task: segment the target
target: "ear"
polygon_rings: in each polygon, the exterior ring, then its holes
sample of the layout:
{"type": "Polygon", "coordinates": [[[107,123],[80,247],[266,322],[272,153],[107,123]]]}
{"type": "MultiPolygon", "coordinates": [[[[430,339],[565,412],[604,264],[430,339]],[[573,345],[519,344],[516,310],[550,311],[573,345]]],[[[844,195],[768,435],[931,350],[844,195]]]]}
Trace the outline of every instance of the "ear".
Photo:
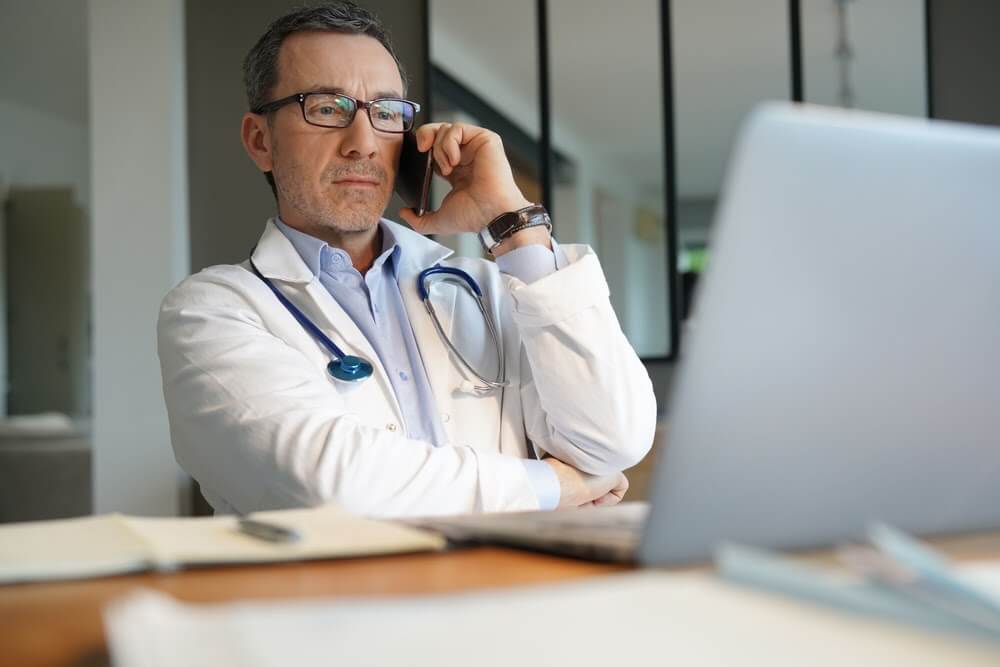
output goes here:
{"type": "Polygon", "coordinates": [[[241,127],[241,137],[243,145],[248,155],[254,162],[260,171],[265,172],[272,171],[273,165],[273,158],[272,139],[269,125],[265,116],[248,112],[243,115],[241,127]]]}

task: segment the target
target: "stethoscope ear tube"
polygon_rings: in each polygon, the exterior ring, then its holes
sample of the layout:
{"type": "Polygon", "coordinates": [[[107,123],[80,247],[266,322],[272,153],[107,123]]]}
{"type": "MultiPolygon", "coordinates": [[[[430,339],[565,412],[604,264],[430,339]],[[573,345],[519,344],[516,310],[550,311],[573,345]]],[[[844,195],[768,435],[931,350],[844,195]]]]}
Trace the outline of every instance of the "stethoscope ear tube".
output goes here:
{"type": "Polygon", "coordinates": [[[418,293],[421,300],[426,303],[429,299],[429,292],[426,284],[426,280],[435,275],[453,276],[459,278],[481,301],[482,297],[482,291],[474,279],[466,271],[452,267],[445,267],[438,265],[424,270],[418,275],[418,293]]]}

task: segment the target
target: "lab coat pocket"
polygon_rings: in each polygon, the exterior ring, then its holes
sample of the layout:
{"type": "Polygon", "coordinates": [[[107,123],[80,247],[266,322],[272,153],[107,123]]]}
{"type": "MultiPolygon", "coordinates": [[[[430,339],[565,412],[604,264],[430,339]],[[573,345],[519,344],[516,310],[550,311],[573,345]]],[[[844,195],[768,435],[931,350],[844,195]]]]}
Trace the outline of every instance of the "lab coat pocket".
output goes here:
{"type": "MultiPolygon", "coordinates": [[[[457,351],[471,368],[471,370],[450,350],[451,364],[456,370],[454,376],[456,389],[461,393],[471,393],[474,388],[484,384],[477,374],[490,381],[499,380],[501,368],[498,349],[502,336],[494,313],[489,313],[496,328],[496,341],[487,322],[480,310],[474,297],[459,287],[455,300],[454,313],[454,325],[450,338],[457,351]]],[[[490,309],[490,302],[485,305],[490,309]]]]}

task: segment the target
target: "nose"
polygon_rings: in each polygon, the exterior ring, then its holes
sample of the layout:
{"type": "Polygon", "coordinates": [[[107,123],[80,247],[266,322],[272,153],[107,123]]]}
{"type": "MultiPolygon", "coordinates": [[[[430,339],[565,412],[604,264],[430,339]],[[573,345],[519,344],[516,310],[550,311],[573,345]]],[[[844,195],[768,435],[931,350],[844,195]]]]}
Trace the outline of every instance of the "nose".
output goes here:
{"type": "Polygon", "coordinates": [[[359,108],[351,124],[341,130],[342,139],[340,149],[342,156],[353,159],[374,158],[377,151],[378,143],[376,135],[365,109],[359,108]]]}

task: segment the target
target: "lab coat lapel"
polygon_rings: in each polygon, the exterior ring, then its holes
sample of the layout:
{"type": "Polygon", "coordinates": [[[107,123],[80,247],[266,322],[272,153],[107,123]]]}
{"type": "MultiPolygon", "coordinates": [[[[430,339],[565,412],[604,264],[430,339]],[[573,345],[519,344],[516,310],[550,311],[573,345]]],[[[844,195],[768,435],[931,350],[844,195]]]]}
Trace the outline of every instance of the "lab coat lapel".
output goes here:
{"type": "Polygon", "coordinates": [[[374,376],[388,398],[398,420],[402,423],[402,412],[387,374],[373,347],[355,323],[311,271],[290,242],[272,222],[268,221],[266,228],[252,256],[259,271],[266,277],[272,280],[282,293],[347,354],[354,354],[370,361],[374,369],[374,376]]]}

